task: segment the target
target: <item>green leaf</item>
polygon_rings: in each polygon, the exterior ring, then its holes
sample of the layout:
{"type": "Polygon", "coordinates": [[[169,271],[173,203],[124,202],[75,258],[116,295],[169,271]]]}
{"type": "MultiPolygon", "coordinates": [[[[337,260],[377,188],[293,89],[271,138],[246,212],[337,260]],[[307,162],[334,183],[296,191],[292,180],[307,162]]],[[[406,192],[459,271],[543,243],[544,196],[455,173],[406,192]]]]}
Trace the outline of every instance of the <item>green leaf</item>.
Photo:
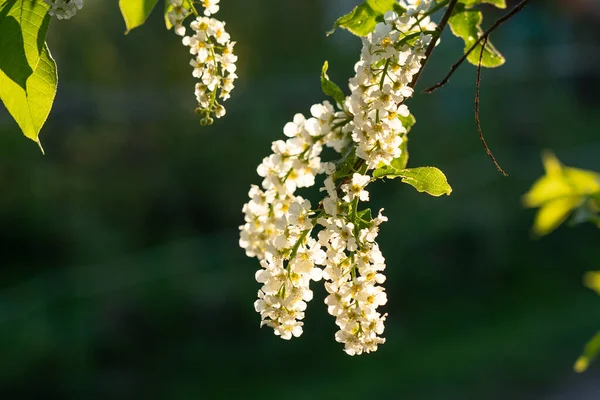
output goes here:
{"type": "Polygon", "coordinates": [[[357,226],[359,231],[363,229],[368,228],[370,227],[370,223],[373,218],[372,217],[371,208],[366,209],[358,212],[356,216],[355,225],[356,226],[357,226]]]}
{"type": "Polygon", "coordinates": [[[398,115],[398,119],[401,121],[402,125],[406,128],[408,134],[416,122],[416,118],[411,114],[407,115],[409,116],[404,117],[400,115],[398,115]]]}
{"type": "MultiPolygon", "coordinates": [[[[546,174],[535,182],[530,189],[523,197],[523,204],[527,207],[540,207],[534,221],[533,231],[539,237],[550,233],[566,220],[572,211],[578,207],[590,207],[594,206],[593,197],[600,194],[600,174],[590,171],[563,166],[553,153],[546,151],[543,155],[543,163],[546,174]],[[587,198],[591,201],[586,203],[587,198]]],[[[586,211],[582,208],[580,214],[575,216],[577,220],[581,219],[586,211]]]]}
{"type": "Polygon", "coordinates": [[[565,221],[573,210],[583,203],[583,198],[575,196],[571,196],[569,197],[557,198],[546,203],[538,211],[534,220],[533,231],[536,236],[543,236],[549,234],[565,221]]]}
{"type": "Polygon", "coordinates": [[[323,93],[331,97],[340,105],[344,105],[345,96],[339,86],[329,79],[327,74],[328,66],[328,61],[325,61],[323,65],[320,80],[323,93]]]}
{"type": "Polygon", "coordinates": [[[173,9],[173,6],[170,1],[166,0],[165,1],[164,15],[165,25],[168,31],[169,30],[173,27],[173,26],[168,17],[169,11],[170,13],[173,9]]]}
{"type": "MultiPolygon", "coordinates": [[[[480,25],[483,19],[481,11],[473,9],[467,9],[464,4],[459,3],[455,8],[449,20],[449,23],[452,33],[456,36],[463,39],[465,43],[465,53],[469,50],[483,33],[480,25]]],[[[481,59],[481,66],[489,68],[497,67],[504,64],[505,60],[498,50],[494,47],[490,41],[488,40],[483,51],[483,56],[481,59]]],[[[480,42],[468,56],[467,59],[472,65],[478,65],[482,47],[480,42]]]]}
{"type": "Polygon", "coordinates": [[[56,65],[45,42],[49,19],[47,12],[48,7],[43,1],[29,0],[8,0],[0,4],[0,73],[0,98],[23,132],[25,136],[36,142],[41,147],[39,139],[39,133],[49,114],[55,97],[57,84],[57,76],[56,65]]]}
{"type": "Polygon", "coordinates": [[[9,78],[25,89],[26,81],[38,64],[44,45],[50,17],[47,13],[49,6],[40,1],[30,0],[9,0],[0,3],[0,55],[0,70],[9,78]]]}
{"type": "Polygon", "coordinates": [[[126,34],[133,29],[143,24],[147,19],[158,0],[119,0],[119,5],[126,27],[126,34]]]}
{"type": "Polygon", "coordinates": [[[530,189],[523,197],[523,202],[526,207],[539,207],[550,201],[560,198],[572,196],[586,197],[595,195],[600,193],[600,174],[586,170],[563,166],[553,153],[546,151],[542,157],[546,174],[535,182],[530,189]]]}
{"type": "Polygon", "coordinates": [[[383,178],[381,177],[393,178],[400,177],[404,183],[408,183],[420,192],[425,192],[433,196],[440,196],[444,194],[448,195],[453,191],[448,183],[446,178],[442,171],[434,167],[421,167],[409,169],[397,169],[393,167],[384,167],[376,169],[373,173],[373,178],[383,178]]]}
{"type": "Polygon", "coordinates": [[[591,362],[597,357],[600,352],[600,330],[588,342],[585,346],[584,352],[577,360],[574,366],[574,370],[579,373],[584,372],[588,367],[591,362]]]}
{"type": "Polygon", "coordinates": [[[506,7],[506,0],[458,0],[460,1],[458,2],[463,4],[468,8],[485,3],[490,4],[500,9],[505,9],[506,7]]]}
{"type": "Polygon", "coordinates": [[[398,10],[396,0],[366,0],[365,2],[357,6],[349,13],[339,18],[335,21],[333,29],[326,34],[329,35],[334,32],[336,28],[340,27],[345,29],[358,36],[365,36],[372,32],[378,21],[387,11],[394,10],[398,10]]]}
{"type": "Polygon", "coordinates": [[[600,271],[588,271],[584,276],[584,284],[589,288],[595,291],[596,291],[596,293],[600,295],[600,271]]]}

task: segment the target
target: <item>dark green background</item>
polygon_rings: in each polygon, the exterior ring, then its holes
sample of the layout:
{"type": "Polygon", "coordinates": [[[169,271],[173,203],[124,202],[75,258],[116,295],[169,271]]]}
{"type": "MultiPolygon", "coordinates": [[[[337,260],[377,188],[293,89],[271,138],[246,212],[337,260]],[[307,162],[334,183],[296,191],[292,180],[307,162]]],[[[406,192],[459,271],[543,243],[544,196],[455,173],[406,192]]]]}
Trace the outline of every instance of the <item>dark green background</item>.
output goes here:
{"type": "MultiPolygon", "coordinates": [[[[40,136],[47,154],[43,157],[3,109],[0,114],[0,399],[161,399],[236,398],[569,399],[599,399],[598,364],[581,376],[571,369],[585,342],[600,326],[600,298],[582,285],[583,272],[600,268],[599,232],[592,226],[565,227],[538,241],[529,234],[534,212],[521,208],[520,197],[542,172],[540,151],[549,147],[567,164],[600,171],[600,19],[591,13],[572,13],[555,2],[535,2],[491,37],[509,61],[502,68],[482,71],[481,117],[488,143],[510,178],[499,175],[478,140],[473,113],[475,67],[464,65],[446,87],[433,95],[416,95],[408,104],[418,120],[410,135],[411,166],[435,165],[445,172],[454,190],[450,197],[432,198],[396,181],[380,182],[372,189],[373,209],[383,207],[390,220],[381,229],[380,244],[388,263],[387,343],[373,354],[349,358],[333,337],[336,328],[323,303],[324,291],[318,286],[300,338],[285,343],[260,325],[252,306],[259,286],[253,279],[258,263],[238,248],[238,228],[250,183],[261,182],[254,170],[295,112],[307,114],[311,104],[322,101],[318,77],[323,60],[330,60],[329,76],[346,89],[361,42],[344,31],[324,37],[332,22],[358,2],[323,0],[223,0],[220,16],[237,44],[239,78],[224,119],[205,129],[196,117],[189,54],[174,33],[166,31],[158,8],[145,25],[126,36],[117,3],[87,0],[83,9],[70,21],[51,21],[48,43],[58,64],[59,86],[55,106],[40,136]]],[[[446,34],[422,77],[420,88],[436,82],[461,53],[462,43],[446,34]]],[[[502,12],[485,7],[487,24],[502,12]]]]}

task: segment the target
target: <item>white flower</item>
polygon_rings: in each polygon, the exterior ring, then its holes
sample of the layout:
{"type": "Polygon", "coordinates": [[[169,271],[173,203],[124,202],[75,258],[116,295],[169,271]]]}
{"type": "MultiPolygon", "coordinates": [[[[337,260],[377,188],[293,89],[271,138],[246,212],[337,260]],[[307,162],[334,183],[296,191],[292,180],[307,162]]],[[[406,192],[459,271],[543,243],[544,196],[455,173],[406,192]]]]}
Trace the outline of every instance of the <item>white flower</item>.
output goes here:
{"type": "Polygon", "coordinates": [[[69,19],[75,15],[78,10],[82,9],[83,5],[83,0],[44,0],[44,2],[50,6],[48,13],[49,15],[54,16],[59,19],[69,19]]]}
{"type": "Polygon", "coordinates": [[[218,12],[219,10],[219,6],[218,4],[220,0],[202,0],[202,6],[205,8],[204,13],[205,16],[209,16],[218,12]]]}
{"type": "Polygon", "coordinates": [[[342,185],[342,189],[346,194],[342,199],[347,202],[352,202],[355,198],[359,198],[362,201],[369,201],[369,193],[365,189],[366,185],[370,182],[370,176],[353,173],[351,183],[346,184],[342,185]]]}

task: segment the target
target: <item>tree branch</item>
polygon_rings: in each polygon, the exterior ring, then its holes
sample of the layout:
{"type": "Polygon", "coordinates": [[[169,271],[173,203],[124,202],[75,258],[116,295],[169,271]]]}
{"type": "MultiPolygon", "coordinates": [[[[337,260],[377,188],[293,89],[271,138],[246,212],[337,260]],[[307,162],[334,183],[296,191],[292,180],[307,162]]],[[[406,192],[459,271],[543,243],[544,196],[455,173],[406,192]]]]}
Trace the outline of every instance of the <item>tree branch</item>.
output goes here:
{"type": "MultiPolygon", "coordinates": [[[[425,93],[431,93],[446,84],[454,73],[470,54],[484,39],[486,44],[487,43],[489,35],[497,28],[509,19],[511,18],[523,9],[530,0],[523,0],[506,14],[495,21],[477,40],[465,53],[457,62],[452,65],[450,70],[446,77],[434,85],[424,90],[425,93]]],[[[486,48],[484,44],[482,48],[486,48]]]]}
{"type": "Polygon", "coordinates": [[[476,88],[475,101],[475,118],[480,139],[488,155],[500,173],[501,173],[505,176],[509,176],[500,166],[493,155],[491,151],[484,138],[481,126],[479,114],[479,106],[480,98],[479,100],[481,77],[481,64],[483,56],[485,46],[488,40],[487,35],[484,40],[481,48],[477,70],[476,88]]]}
{"type": "Polygon", "coordinates": [[[437,43],[450,18],[455,7],[459,0],[450,0],[450,1],[445,12],[436,29],[437,33],[432,39],[427,49],[426,50],[424,59],[421,67],[409,85],[412,89],[415,87],[431,55],[431,54],[437,43]]]}

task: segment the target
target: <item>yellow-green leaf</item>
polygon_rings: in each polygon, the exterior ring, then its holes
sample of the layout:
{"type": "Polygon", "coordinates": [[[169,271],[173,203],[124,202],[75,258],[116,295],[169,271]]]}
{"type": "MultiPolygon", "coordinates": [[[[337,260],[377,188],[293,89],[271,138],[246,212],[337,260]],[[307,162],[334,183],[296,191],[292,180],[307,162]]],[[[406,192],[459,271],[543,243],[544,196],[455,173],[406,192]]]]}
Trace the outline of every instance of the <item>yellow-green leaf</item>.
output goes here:
{"type": "Polygon", "coordinates": [[[23,131],[24,135],[39,144],[39,133],[49,114],[55,97],[57,81],[56,66],[45,43],[45,38],[48,26],[49,17],[47,13],[48,7],[43,1],[29,0],[9,0],[0,4],[0,87],[0,98],[9,112],[23,131]]]}
{"type": "Polygon", "coordinates": [[[358,36],[365,36],[372,32],[378,21],[386,12],[394,9],[399,3],[395,0],[366,0],[365,2],[357,6],[349,13],[337,19],[332,30],[328,32],[328,35],[332,33],[338,27],[343,28],[358,36]]]}
{"type": "Polygon", "coordinates": [[[535,217],[533,228],[534,233],[538,236],[542,236],[550,233],[566,220],[570,213],[583,202],[582,198],[575,196],[557,198],[546,203],[540,208],[535,217]]]}
{"type": "MultiPolygon", "coordinates": [[[[470,49],[481,36],[483,32],[480,25],[483,18],[481,11],[467,8],[464,4],[459,3],[455,8],[449,20],[449,23],[452,33],[456,36],[463,39],[465,43],[465,53],[470,49]]],[[[483,52],[483,56],[481,59],[481,66],[489,68],[497,67],[503,65],[505,61],[504,57],[500,53],[492,44],[488,39],[483,52]]],[[[482,48],[480,42],[468,56],[467,59],[472,65],[478,65],[482,48]]]]}
{"type": "Polygon", "coordinates": [[[448,195],[453,191],[442,171],[435,167],[423,167],[404,169],[396,169],[392,166],[387,166],[373,170],[373,178],[393,178],[400,177],[403,182],[411,185],[420,192],[425,192],[433,196],[440,196],[444,194],[448,195]]]}
{"type": "Polygon", "coordinates": [[[593,336],[591,340],[585,345],[584,352],[577,360],[574,366],[574,370],[579,373],[583,372],[587,369],[589,365],[597,356],[600,352],[600,331],[593,336]]]}
{"type": "Polygon", "coordinates": [[[506,7],[506,1],[504,0],[460,0],[459,3],[461,3],[465,5],[465,6],[469,8],[480,4],[484,4],[485,3],[490,4],[500,9],[505,9],[506,7]]]}
{"type": "Polygon", "coordinates": [[[119,0],[119,5],[126,27],[126,33],[135,28],[142,25],[150,14],[158,0],[119,0]]]}
{"type": "Polygon", "coordinates": [[[345,96],[340,88],[337,84],[330,80],[327,74],[328,67],[328,63],[326,60],[323,65],[320,80],[323,93],[333,98],[338,104],[342,105],[344,104],[345,96]]]}
{"type": "Polygon", "coordinates": [[[589,271],[591,272],[587,272],[584,276],[584,282],[585,286],[595,291],[600,295],[600,271],[589,271]]]}
{"type": "Polygon", "coordinates": [[[586,170],[563,166],[552,152],[546,151],[542,156],[544,167],[546,174],[535,182],[531,188],[523,197],[523,202],[526,207],[539,207],[550,201],[561,198],[572,196],[577,196],[581,198],[593,195],[600,192],[600,174],[586,170]]]}

